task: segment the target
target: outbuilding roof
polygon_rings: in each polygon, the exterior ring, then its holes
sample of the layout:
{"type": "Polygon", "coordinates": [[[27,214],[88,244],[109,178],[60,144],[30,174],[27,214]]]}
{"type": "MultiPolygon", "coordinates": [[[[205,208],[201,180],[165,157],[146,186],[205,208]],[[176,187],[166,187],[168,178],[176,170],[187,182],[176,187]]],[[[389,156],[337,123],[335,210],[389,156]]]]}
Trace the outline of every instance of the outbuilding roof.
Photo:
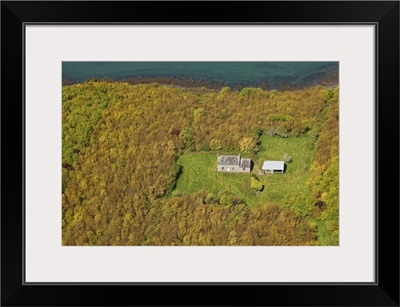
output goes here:
{"type": "Polygon", "coordinates": [[[241,159],[241,163],[240,167],[250,168],[251,164],[251,159],[249,158],[243,158],[241,159]]]}
{"type": "Polygon", "coordinates": [[[279,170],[283,171],[284,169],[284,161],[270,161],[266,160],[268,161],[264,161],[262,166],[262,170],[279,170]]]}

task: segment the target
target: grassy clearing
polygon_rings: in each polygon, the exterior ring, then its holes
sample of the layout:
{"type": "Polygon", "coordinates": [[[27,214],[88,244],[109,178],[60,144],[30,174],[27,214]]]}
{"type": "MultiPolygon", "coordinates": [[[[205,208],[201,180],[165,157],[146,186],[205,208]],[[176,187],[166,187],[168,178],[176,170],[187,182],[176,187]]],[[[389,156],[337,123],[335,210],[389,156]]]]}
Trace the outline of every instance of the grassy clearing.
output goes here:
{"type": "Polygon", "coordinates": [[[257,155],[257,160],[255,162],[255,170],[257,173],[264,160],[282,160],[285,153],[292,157],[292,162],[286,164],[286,170],[284,174],[269,174],[259,177],[265,186],[265,190],[262,194],[262,198],[268,203],[272,202],[286,207],[290,207],[302,213],[307,208],[297,208],[297,203],[303,202],[311,197],[310,193],[306,187],[306,183],[309,177],[309,172],[314,156],[314,149],[310,144],[310,136],[303,136],[296,138],[290,138],[270,137],[263,135],[261,138],[261,148],[257,155]]]}
{"type": "Polygon", "coordinates": [[[178,180],[174,193],[180,193],[184,194],[197,192],[203,190],[217,194],[219,192],[225,190],[233,193],[247,200],[251,195],[252,191],[250,187],[250,173],[240,173],[235,174],[223,173],[219,173],[216,171],[217,167],[216,163],[217,153],[192,153],[183,155],[178,159],[178,163],[182,166],[182,172],[178,180]]]}
{"type": "Polygon", "coordinates": [[[304,214],[311,208],[304,208],[304,202],[312,197],[306,188],[306,183],[308,179],[310,166],[313,160],[314,149],[309,146],[310,136],[303,136],[296,138],[290,138],[270,137],[263,135],[261,138],[261,148],[254,161],[254,168],[251,174],[245,173],[218,173],[216,170],[216,163],[217,153],[190,153],[184,154],[178,159],[178,163],[182,166],[182,172],[178,180],[174,194],[184,194],[197,192],[203,190],[217,194],[221,190],[229,191],[243,198],[250,207],[257,205],[268,204],[276,204],[282,207],[289,207],[304,214]],[[283,174],[271,174],[262,176],[258,176],[258,171],[264,160],[281,160],[285,152],[292,157],[293,161],[287,164],[286,172],[283,174]],[[258,197],[250,187],[250,178],[252,173],[257,175],[265,187],[258,197]]]}

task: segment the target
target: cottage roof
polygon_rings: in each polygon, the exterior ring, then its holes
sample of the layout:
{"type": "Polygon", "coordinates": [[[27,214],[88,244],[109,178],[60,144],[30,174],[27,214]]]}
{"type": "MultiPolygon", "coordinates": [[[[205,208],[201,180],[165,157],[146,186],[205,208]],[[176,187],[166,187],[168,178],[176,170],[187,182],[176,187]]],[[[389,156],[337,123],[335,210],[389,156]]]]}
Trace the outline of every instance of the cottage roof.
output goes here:
{"type": "Polygon", "coordinates": [[[279,170],[283,171],[284,169],[284,161],[264,161],[261,169],[264,170],[279,170]]]}
{"type": "Polygon", "coordinates": [[[218,165],[239,165],[240,157],[239,155],[222,155],[218,156],[218,165]]]}

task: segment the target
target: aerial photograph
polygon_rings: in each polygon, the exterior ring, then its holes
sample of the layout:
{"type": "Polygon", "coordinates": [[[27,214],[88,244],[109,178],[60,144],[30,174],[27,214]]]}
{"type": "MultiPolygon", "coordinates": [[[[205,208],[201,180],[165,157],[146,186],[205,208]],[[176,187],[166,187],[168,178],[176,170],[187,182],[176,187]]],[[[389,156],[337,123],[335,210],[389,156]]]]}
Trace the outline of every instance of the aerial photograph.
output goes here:
{"type": "Polygon", "coordinates": [[[62,179],[62,246],[339,246],[339,62],[118,62],[111,62],[62,62],[62,179]]]}

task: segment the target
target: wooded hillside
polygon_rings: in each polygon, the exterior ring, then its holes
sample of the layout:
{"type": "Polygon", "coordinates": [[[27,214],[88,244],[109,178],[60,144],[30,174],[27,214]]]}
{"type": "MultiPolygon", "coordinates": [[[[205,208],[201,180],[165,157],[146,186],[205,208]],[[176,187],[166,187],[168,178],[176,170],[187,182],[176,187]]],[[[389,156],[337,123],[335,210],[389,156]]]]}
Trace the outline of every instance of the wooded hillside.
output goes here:
{"type": "Polygon", "coordinates": [[[319,87],[290,92],[267,91],[255,88],[245,88],[241,91],[232,91],[226,87],[219,91],[202,88],[189,89],[157,85],[130,85],[126,83],[89,81],[83,84],[63,86],[63,140],[62,165],[63,169],[62,186],[63,245],[297,245],[338,244],[338,89],[330,90],[319,87]],[[315,198],[303,205],[310,209],[304,213],[285,207],[277,200],[276,204],[260,205],[251,208],[239,197],[225,191],[211,197],[207,190],[190,194],[173,196],[173,191],[181,170],[177,162],[178,157],[186,152],[205,151],[245,153],[255,156],[259,148],[260,138],[264,133],[272,137],[294,138],[302,134],[309,134],[314,137],[310,147],[317,150],[308,181],[304,186],[315,198]],[[318,227],[324,227],[324,241],[317,240],[318,227]],[[319,200],[324,206],[314,206],[319,200]]]}

